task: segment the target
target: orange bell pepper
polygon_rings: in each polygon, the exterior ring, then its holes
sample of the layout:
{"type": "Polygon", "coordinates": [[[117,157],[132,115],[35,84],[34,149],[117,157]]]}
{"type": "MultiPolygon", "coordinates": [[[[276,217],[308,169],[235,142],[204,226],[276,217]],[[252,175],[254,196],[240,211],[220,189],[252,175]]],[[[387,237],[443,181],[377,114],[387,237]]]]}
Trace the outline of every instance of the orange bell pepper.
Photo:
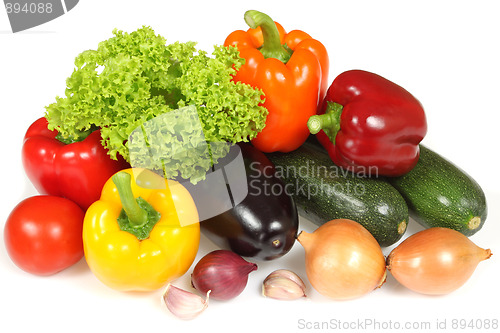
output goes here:
{"type": "Polygon", "coordinates": [[[225,40],[224,46],[236,46],[245,62],[233,77],[234,82],[240,81],[261,89],[265,95],[264,105],[269,111],[264,128],[251,143],[258,149],[264,152],[287,152],[295,150],[304,143],[309,134],[307,123],[310,116],[315,115],[324,97],[328,85],[329,59],[325,46],[303,31],[295,30],[287,33],[279,23],[273,21],[268,15],[251,9],[245,13],[244,19],[250,27],[247,31],[237,30],[231,33],[225,40]]]}

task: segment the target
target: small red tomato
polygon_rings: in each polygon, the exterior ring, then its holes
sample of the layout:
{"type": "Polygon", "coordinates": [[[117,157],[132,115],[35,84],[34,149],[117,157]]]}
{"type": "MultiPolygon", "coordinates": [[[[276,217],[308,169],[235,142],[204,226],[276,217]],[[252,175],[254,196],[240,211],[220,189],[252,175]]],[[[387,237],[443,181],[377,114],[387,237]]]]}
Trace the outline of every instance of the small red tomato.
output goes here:
{"type": "Polygon", "coordinates": [[[38,195],[23,200],[13,209],[6,221],[4,232],[4,239],[7,251],[12,261],[20,268],[27,272],[38,275],[51,275],[71,266],[80,260],[83,255],[82,226],[85,212],[75,203],[65,198],[47,195],[38,195]]]}

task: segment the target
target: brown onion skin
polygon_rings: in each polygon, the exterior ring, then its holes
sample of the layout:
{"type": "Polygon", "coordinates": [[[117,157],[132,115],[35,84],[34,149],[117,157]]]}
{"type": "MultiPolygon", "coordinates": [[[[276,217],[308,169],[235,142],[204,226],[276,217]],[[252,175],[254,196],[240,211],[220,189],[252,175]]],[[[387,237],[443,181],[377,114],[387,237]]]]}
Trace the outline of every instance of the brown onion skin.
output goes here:
{"type": "Polygon", "coordinates": [[[483,249],[474,244],[471,240],[459,232],[451,229],[435,227],[423,230],[409,237],[391,251],[387,259],[387,268],[398,282],[416,292],[431,295],[442,295],[450,293],[462,286],[471,276],[479,263],[491,256],[491,251],[483,249]]]}
{"type": "Polygon", "coordinates": [[[360,224],[354,221],[346,219],[337,219],[325,223],[312,233],[302,231],[298,237],[299,243],[304,247],[306,254],[306,271],[309,282],[320,294],[336,300],[346,300],[360,297],[374,290],[385,282],[386,274],[385,259],[380,246],[374,237],[360,224]]]}
{"type": "Polygon", "coordinates": [[[210,298],[223,301],[231,299],[239,295],[243,291],[247,284],[248,280],[248,274],[257,269],[257,265],[247,261],[237,254],[229,250],[215,250],[204,256],[196,265],[191,276],[191,282],[193,287],[201,292],[206,293],[210,290],[210,298]]]}

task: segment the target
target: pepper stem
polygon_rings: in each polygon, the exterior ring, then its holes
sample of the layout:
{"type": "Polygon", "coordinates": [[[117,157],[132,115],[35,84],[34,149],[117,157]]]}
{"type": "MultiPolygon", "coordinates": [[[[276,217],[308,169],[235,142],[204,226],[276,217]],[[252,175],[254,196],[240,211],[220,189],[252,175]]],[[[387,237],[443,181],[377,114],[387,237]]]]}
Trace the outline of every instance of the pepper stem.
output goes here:
{"type": "Polygon", "coordinates": [[[275,58],[285,63],[287,63],[291,56],[292,52],[281,44],[279,32],[274,21],[266,14],[255,10],[248,10],[244,15],[245,22],[247,23],[250,28],[255,29],[260,26],[262,30],[263,38],[263,43],[259,51],[263,54],[264,58],[275,58]]]}
{"type": "Polygon", "coordinates": [[[130,225],[135,228],[138,228],[144,225],[148,222],[148,214],[146,210],[141,208],[134,197],[132,192],[131,183],[131,175],[126,172],[122,171],[117,173],[112,176],[112,180],[117,188],[118,192],[122,205],[124,211],[128,218],[130,225]]]}
{"type": "Polygon", "coordinates": [[[93,132],[99,128],[93,124],[92,124],[90,128],[86,130],[75,130],[75,134],[67,137],[63,136],[60,132],[57,134],[55,138],[59,141],[65,144],[71,144],[76,142],[80,142],[87,138],[93,132]]]}
{"type": "Polygon", "coordinates": [[[327,106],[326,110],[324,114],[311,116],[307,122],[307,126],[311,134],[316,134],[323,130],[333,144],[335,144],[335,138],[337,134],[340,129],[340,119],[343,107],[343,106],[337,103],[333,102],[327,102],[327,106]]]}

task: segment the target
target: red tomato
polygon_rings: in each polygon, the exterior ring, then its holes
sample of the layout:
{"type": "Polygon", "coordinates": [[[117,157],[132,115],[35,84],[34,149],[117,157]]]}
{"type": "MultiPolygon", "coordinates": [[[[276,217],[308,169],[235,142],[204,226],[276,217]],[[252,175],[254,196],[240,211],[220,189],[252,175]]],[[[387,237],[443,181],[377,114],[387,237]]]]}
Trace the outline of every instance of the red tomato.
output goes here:
{"type": "Polygon", "coordinates": [[[15,207],[9,216],[5,225],[4,238],[8,254],[14,263],[20,268],[27,272],[38,275],[49,275],[54,274],[78,262],[83,257],[83,249],[82,232],[84,212],[76,203],[64,198],[46,195],[38,195],[23,200],[15,207]]]}

